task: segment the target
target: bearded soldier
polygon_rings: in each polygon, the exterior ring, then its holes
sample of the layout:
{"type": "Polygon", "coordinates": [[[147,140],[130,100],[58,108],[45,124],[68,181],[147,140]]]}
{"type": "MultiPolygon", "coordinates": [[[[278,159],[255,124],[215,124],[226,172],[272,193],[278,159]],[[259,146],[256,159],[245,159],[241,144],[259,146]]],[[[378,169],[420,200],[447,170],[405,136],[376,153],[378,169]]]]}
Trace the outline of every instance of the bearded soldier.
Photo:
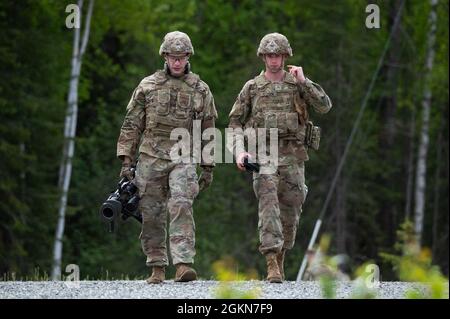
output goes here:
{"type": "Polygon", "coordinates": [[[253,173],[253,186],[258,202],[259,220],[258,224],[260,244],[259,251],[267,258],[267,281],[280,283],[284,278],[284,262],[285,252],[293,247],[299,219],[307,193],[304,174],[304,162],[308,160],[307,148],[318,148],[319,136],[319,128],[312,125],[308,117],[308,107],[319,113],[327,113],[332,106],[331,101],[320,86],[305,77],[302,67],[290,66],[289,72],[284,71],[285,60],[293,55],[289,42],[283,34],[271,33],[262,38],[256,54],[265,62],[265,71],[246,83],[237,98],[229,115],[229,126],[236,134],[230,149],[236,156],[237,167],[241,170],[245,170],[244,159],[259,162],[255,154],[245,151],[245,139],[242,131],[249,128],[275,129],[278,134],[278,164],[272,172],[262,170],[253,173]]]}
{"type": "Polygon", "coordinates": [[[140,238],[143,251],[146,256],[146,265],[152,268],[152,275],[147,279],[147,283],[162,283],[165,279],[165,268],[168,264],[168,255],[166,247],[166,210],[169,215],[169,231],[170,251],[176,270],[175,281],[180,282],[192,281],[198,277],[193,267],[195,251],[195,228],[192,205],[194,199],[200,190],[209,186],[213,178],[214,161],[201,158],[202,175],[197,179],[195,162],[175,161],[171,155],[171,151],[177,141],[169,138],[173,129],[180,128],[192,132],[194,119],[201,121],[201,130],[213,128],[217,114],[212,94],[207,84],[201,80],[198,75],[190,72],[189,57],[195,53],[188,34],[177,31],[167,33],[158,53],[165,59],[164,70],[160,70],[142,80],[135,90],[127,107],[125,119],[120,132],[117,145],[117,155],[122,161],[121,177],[133,178],[131,167],[135,165],[137,152],[138,157],[134,181],[140,196],[139,207],[143,220],[140,238]]]}

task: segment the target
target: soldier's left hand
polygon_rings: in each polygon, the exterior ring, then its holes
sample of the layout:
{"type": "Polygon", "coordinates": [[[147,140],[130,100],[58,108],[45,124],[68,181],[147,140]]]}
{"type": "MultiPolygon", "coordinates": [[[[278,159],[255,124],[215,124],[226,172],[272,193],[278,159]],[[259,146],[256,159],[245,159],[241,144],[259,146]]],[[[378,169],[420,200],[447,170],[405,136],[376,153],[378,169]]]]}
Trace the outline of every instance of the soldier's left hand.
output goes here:
{"type": "Polygon", "coordinates": [[[203,167],[202,170],[202,172],[199,178],[198,182],[199,186],[199,190],[202,191],[207,188],[209,187],[213,180],[213,171],[211,167],[203,167]]]}
{"type": "Polygon", "coordinates": [[[123,162],[122,165],[122,167],[120,172],[120,176],[121,178],[124,177],[129,181],[130,181],[134,178],[134,174],[132,170],[131,169],[131,163],[129,162],[123,162]]]}
{"type": "Polygon", "coordinates": [[[289,69],[289,73],[293,75],[300,83],[304,83],[306,80],[306,78],[303,72],[303,71],[302,67],[300,67],[292,65],[287,65],[287,66],[289,69]]]}

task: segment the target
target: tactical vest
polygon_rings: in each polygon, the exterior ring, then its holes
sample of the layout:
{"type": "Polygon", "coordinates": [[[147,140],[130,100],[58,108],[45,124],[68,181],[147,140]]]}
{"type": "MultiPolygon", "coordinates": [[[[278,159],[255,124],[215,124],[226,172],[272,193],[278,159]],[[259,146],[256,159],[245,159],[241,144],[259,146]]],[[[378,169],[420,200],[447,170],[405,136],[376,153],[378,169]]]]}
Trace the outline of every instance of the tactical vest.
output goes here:
{"type": "Polygon", "coordinates": [[[199,116],[203,110],[204,98],[207,92],[206,87],[202,86],[198,86],[199,79],[198,75],[192,73],[188,74],[182,79],[178,79],[170,77],[162,71],[155,74],[155,81],[146,94],[146,129],[149,135],[169,138],[173,129],[178,128],[184,128],[191,132],[193,120],[199,116]]]}
{"type": "Polygon", "coordinates": [[[187,130],[191,133],[194,119],[201,119],[203,116],[205,99],[209,91],[207,86],[200,80],[199,76],[193,73],[187,74],[181,78],[173,78],[163,71],[158,71],[141,82],[141,86],[144,91],[145,99],[145,129],[139,151],[148,155],[169,160],[171,159],[171,151],[177,140],[171,140],[170,136],[173,130],[177,128],[182,128],[187,130]]]}
{"type": "Polygon", "coordinates": [[[308,117],[305,103],[300,97],[297,85],[294,79],[290,74],[286,74],[286,78],[283,82],[275,83],[269,81],[261,74],[255,78],[255,85],[249,89],[252,102],[252,106],[250,120],[246,123],[246,127],[261,128],[266,128],[269,135],[270,128],[274,128],[278,129],[278,138],[284,140],[297,140],[304,141],[305,137],[305,127],[308,117]]]}

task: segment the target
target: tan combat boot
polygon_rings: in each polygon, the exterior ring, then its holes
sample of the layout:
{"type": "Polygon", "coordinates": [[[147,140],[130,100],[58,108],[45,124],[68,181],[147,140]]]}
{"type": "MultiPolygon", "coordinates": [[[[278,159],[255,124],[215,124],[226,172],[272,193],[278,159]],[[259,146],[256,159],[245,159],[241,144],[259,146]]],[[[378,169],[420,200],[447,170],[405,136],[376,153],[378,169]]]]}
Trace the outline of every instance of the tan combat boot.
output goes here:
{"type": "Polygon", "coordinates": [[[280,272],[283,281],[285,280],[284,267],[284,261],[286,249],[282,249],[277,255],[277,262],[280,272]]]}
{"type": "Polygon", "coordinates": [[[149,284],[158,284],[162,283],[165,279],[165,268],[162,266],[154,266],[153,268],[151,277],[150,277],[145,281],[149,284]]]}
{"type": "Polygon", "coordinates": [[[197,279],[197,275],[195,271],[191,266],[190,268],[190,264],[180,263],[175,265],[176,267],[176,273],[174,281],[177,282],[187,282],[192,281],[197,279]]]}
{"type": "Polygon", "coordinates": [[[267,267],[267,271],[268,275],[267,276],[267,280],[271,283],[281,283],[282,281],[282,276],[281,276],[277,261],[277,254],[275,253],[269,253],[266,255],[267,267]]]}

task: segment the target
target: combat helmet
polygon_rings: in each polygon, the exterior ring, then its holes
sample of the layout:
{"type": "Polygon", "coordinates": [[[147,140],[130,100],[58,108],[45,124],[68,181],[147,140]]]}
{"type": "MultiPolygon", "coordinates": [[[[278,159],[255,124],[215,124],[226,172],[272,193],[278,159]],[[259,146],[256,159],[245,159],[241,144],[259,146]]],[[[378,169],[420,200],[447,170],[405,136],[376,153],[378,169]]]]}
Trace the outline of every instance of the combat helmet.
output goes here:
{"type": "Polygon", "coordinates": [[[288,40],[285,36],[279,33],[271,33],[266,35],[262,38],[259,46],[257,52],[257,56],[261,56],[267,54],[285,54],[289,56],[294,56],[288,40]]]}
{"type": "Polygon", "coordinates": [[[176,55],[187,54],[194,55],[194,50],[190,39],[187,34],[179,31],[174,31],[166,34],[162,43],[159,50],[159,54],[162,56],[165,54],[171,54],[176,55]]]}

